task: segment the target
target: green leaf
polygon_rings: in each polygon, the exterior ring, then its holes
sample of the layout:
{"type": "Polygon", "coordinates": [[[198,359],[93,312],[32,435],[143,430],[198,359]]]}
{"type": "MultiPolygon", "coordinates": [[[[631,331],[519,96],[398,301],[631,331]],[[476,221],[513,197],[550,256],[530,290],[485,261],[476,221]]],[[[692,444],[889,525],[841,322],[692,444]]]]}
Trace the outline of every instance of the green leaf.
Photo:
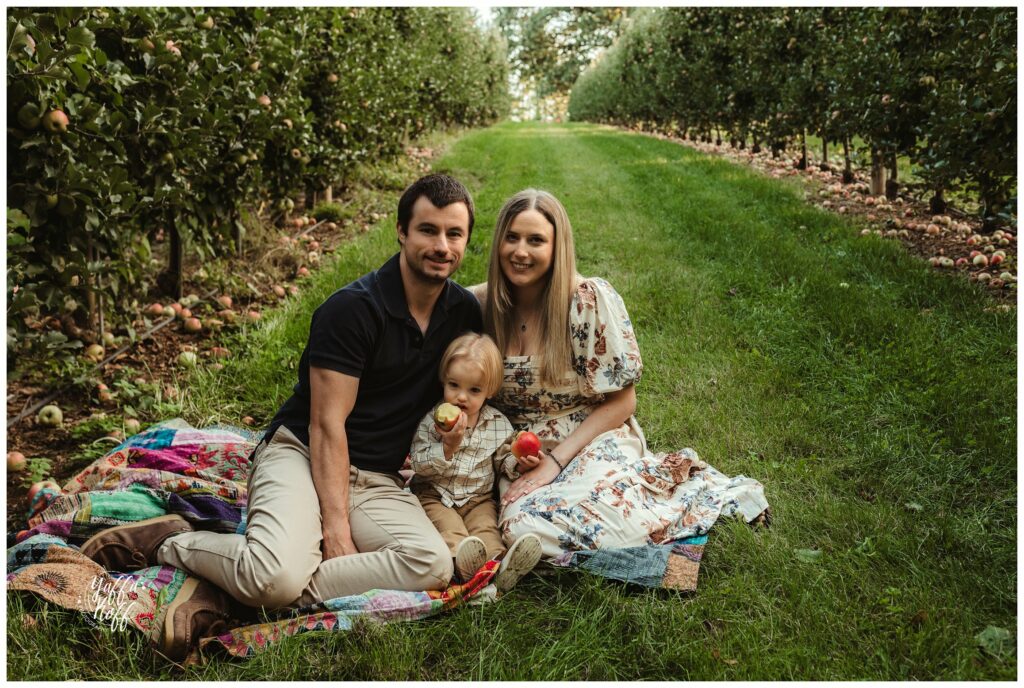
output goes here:
{"type": "Polygon", "coordinates": [[[67,40],[69,44],[87,47],[92,47],[95,43],[95,36],[91,30],[81,26],[76,26],[68,31],[67,40]]]}
{"type": "Polygon", "coordinates": [[[69,63],[69,68],[75,76],[78,85],[80,89],[84,90],[90,82],[90,77],[88,71],[80,64],[76,62],[69,63]]]}
{"type": "Polygon", "coordinates": [[[822,556],[821,550],[811,549],[794,549],[794,554],[799,561],[806,563],[818,563],[822,556]]]}
{"type": "Polygon", "coordinates": [[[8,227],[23,229],[27,230],[30,226],[29,218],[19,209],[14,209],[8,208],[7,215],[7,219],[8,227]]]}
{"type": "Polygon", "coordinates": [[[997,657],[1014,652],[1014,644],[1012,638],[1012,633],[1008,630],[1003,628],[990,625],[982,631],[975,635],[975,640],[980,648],[990,654],[997,657]]]}

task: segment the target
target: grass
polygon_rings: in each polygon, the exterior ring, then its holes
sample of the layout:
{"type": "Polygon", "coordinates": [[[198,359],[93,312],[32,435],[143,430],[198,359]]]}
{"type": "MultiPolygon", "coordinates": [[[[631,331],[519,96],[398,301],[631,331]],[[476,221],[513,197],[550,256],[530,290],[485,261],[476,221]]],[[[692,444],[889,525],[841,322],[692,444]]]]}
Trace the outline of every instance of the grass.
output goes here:
{"type": "MultiPolygon", "coordinates": [[[[296,638],[247,662],[216,660],[185,673],[187,679],[492,680],[1016,679],[1016,656],[984,654],[973,637],[991,624],[1016,633],[1016,315],[990,311],[988,296],[967,282],[937,273],[890,241],[858,237],[852,223],[804,204],[795,182],[774,180],[671,143],[593,125],[501,124],[463,136],[439,164],[470,183],[478,205],[477,228],[458,280],[466,285],[484,279],[489,240],[501,201],[527,185],[549,189],[563,200],[574,225],[580,272],[605,277],[620,291],[630,311],[645,361],[637,415],[655,452],[690,446],[724,473],[761,479],[775,516],[772,528],[755,530],[735,521],[720,522],[711,533],[695,595],[635,588],[573,572],[527,579],[499,605],[463,608],[425,621],[296,638]]],[[[200,374],[188,385],[184,417],[197,424],[252,415],[266,421],[290,392],[312,309],[334,289],[382,263],[396,248],[393,216],[337,253],[337,259],[299,295],[243,338],[248,353],[217,375],[200,374]]],[[[176,676],[144,649],[138,634],[106,632],[102,643],[79,615],[13,596],[8,602],[8,676],[13,679],[138,679],[176,676]],[[25,630],[19,620],[25,608],[41,609],[38,630],[25,630]]]]}

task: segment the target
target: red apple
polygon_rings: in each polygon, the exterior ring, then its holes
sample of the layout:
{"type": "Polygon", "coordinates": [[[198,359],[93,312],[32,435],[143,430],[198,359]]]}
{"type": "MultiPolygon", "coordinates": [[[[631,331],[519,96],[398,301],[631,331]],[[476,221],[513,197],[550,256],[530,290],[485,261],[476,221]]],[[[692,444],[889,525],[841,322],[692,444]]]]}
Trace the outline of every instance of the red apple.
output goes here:
{"type": "Polygon", "coordinates": [[[541,449],[541,442],[537,435],[531,432],[522,431],[517,434],[511,446],[511,451],[517,459],[527,456],[538,456],[541,449]]]}
{"type": "Polygon", "coordinates": [[[271,105],[271,100],[268,95],[262,94],[257,99],[257,103],[265,108],[269,108],[271,105]]]}
{"type": "Polygon", "coordinates": [[[210,353],[213,358],[225,358],[230,357],[231,353],[227,348],[221,347],[211,347],[210,353]]]}
{"type": "Polygon", "coordinates": [[[216,301],[221,304],[225,308],[232,308],[232,298],[227,295],[221,295],[216,298],[216,301]]]}
{"type": "Polygon", "coordinates": [[[193,333],[199,333],[202,329],[202,325],[200,319],[194,317],[190,317],[184,320],[183,328],[186,332],[193,333]]]}
{"type": "Polygon", "coordinates": [[[26,458],[23,453],[16,451],[10,451],[7,455],[7,468],[8,472],[19,472],[25,469],[26,465],[26,458]]]}
{"type": "Polygon", "coordinates": [[[276,296],[283,299],[286,295],[286,291],[282,285],[276,285],[273,287],[273,291],[276,296]]]}
{"type": "Polygon", "coordinates": [[[434,421],[444,431],[449,431],[454,427],[462,413],[460,408],[452,404],[446,402],[438,405],[434,413],[434,421]]]}
{"type": "Polygon", "coordinates": [[[66,132],[69,124],[69,120],[66,114],[60,110],[53,110],[46,113],[42,119],[42,125],[49,133],[56,134],[62,134],[66,132]]]}
{"type": "Polygon", "coordinates": [[[984,267],[988,265],[988,258],[983,254],[979,254],[974,256],[972,262],[974,266],[984,267]]]}
{"type": "Polygon", "coordinates": [[[46,479],[35,483],[30,488],[27,495],[29,503],[31,504],[37,494],[44,488],[53,488],[60,492],[60,485],[51,479],[46,479]]]}

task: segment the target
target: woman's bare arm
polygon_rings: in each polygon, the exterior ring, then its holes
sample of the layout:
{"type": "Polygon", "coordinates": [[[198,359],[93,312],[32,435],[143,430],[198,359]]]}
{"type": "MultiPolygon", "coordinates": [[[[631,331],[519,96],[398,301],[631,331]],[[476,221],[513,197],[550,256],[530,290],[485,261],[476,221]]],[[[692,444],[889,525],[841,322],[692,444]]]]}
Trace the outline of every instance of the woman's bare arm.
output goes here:
{"type": "Polygon", "coordinates": [[[521,477],[511,483],[501,500],[503,506],[513,502],[531,492],[552,482],[576,455],[596,437],[623,424],[632,416],[636,406],[635,386],[631,385],[621,390],[607,393],[604,401],[594,409],[588,417],[561,443],[550,452],[541,452],[541,463],[536,467],[521,474],[521,477]]]}
{"type": "Polygon", "coordinates": [[[561,467],[565,467],[585,447],[596,437],[625,423],[634,414],[636,407],[636,393],[633,384],[623,389],[607,393],[605,400],[594,409],[586,419],[555,448],[549,454],[561,467]]]}

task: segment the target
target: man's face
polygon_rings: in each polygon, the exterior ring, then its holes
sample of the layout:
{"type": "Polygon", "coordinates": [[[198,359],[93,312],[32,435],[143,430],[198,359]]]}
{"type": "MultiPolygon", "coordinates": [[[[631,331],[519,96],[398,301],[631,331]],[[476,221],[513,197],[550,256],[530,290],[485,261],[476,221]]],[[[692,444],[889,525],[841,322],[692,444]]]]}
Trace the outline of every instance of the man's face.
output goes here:
{"type": "Polygon", "coordinates": [[[443,282],[457,270],[463,258],[468,240],[469,211],[463,202],[452,203],[442,208],[435,207],[426,196],[420,196],[413,205],[407,233],[398,232],[398,238],[401,245],[401,252],[407,265],[418,278],[433,282],[443,282]]]}

